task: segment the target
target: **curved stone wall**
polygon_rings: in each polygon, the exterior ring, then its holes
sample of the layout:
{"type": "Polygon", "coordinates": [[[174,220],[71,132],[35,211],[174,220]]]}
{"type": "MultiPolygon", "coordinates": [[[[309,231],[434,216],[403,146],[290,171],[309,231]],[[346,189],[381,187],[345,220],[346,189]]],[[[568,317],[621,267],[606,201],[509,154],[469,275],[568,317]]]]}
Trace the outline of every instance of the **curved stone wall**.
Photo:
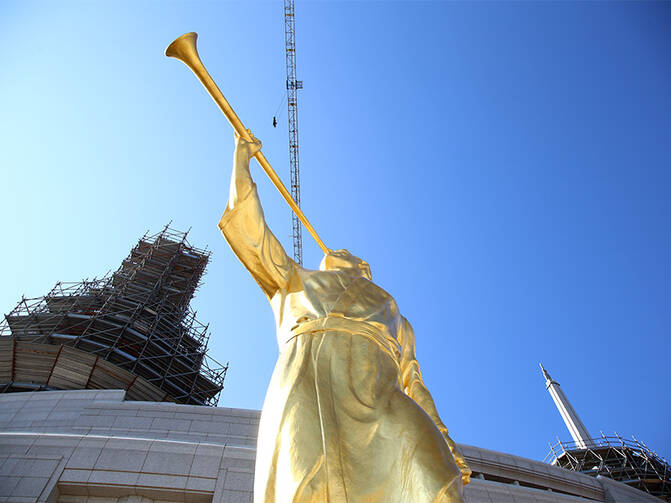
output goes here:
{"type": "MultiPolygon", "coordinates": [[[[84,390],[17,393],[0,395],[0,502],[25,503],[149,503],[153,502],[236,503],[251,503],[256,439],[260,412],[253,410],[208,407],[149,402],[125,401],[125,392],[121,390],[84,390]]],[[[466,487],[467,503],[584,503],[595,502],[622,503],[659,503],[658,499],[614,481],[594,478],[536,461],[462,444],[464,453],[474,472],[473,482],[466,487]]]]}

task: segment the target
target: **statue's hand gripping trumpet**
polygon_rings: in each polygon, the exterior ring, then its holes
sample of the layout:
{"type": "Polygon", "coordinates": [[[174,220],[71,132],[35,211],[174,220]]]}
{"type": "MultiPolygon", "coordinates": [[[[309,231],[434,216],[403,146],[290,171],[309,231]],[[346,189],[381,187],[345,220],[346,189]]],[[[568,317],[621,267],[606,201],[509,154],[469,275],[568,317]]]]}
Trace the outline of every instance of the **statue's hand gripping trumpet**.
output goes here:
{"type": "Polygon", "coordinates": [[[228,117],[237,133],[229,201],[218,225],[231,247],[268,297],[275,316],[280,354],[265,398],[258,437],[254,494],[255,503],[291,503],[344,502],[356,503],[463,502],[463,487],[471,472],[447,431],[424,384],[415,355],[414,333],[409,323],[400,313],[392,296],[373,283],[369,264],[345,250],[332,251],[325,247],[309,224],[305,225],[326,253],[318,271],[304,268],[291,259],[266,224],[256,188],[249,171],[250,157],[255,157],[268,173],[273,170],[260,152],[261,144],[245,129],[199,61],[195,46],[195,34],[188,34],[175,41],[165,53],[182,60],[193,70],[228,117]]]}

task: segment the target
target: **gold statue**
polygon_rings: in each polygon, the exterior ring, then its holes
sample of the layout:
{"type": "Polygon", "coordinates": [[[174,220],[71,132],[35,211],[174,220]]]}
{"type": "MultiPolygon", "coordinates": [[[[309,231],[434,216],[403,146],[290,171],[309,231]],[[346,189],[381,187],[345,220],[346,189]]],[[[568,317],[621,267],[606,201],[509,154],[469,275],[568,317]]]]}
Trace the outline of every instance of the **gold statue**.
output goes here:
{"type": "Polygon", "coordinates": [[[399,502],[461,502],[462,481],[467,482],[470,472],[440,419],[428,389],[424,386],[415,356],[414,334],[409,322],[401,316],[393,297],[373,283],[368,264],[343,249],[326,254],[318,271],[303,268],[293,261],[267,226],[255,185],[249,173],[249,160],[260,148],[260,141],[249,142],[237,136],[228,205],[219,225],[228,243],[268,297],[275,316],[280,353],[263,406],[258,440],[254,494],[256,502],[399,502]]]}
{"type": "Polygon", "coordinates": [[[415,503],[463,503],[463,484],[468,483],[470,470],[439,417],[431,396],[424,385],[416,358],[413,330],[390,295],[372,282],[369,264],[344,250],[332,251],[325,247],[312,228],[311,232],[326,254],[318,271],[306,269],[291,260],[267,225],[249,167],[251,156],[260,160],[260,144],[243,126],[202,66],[195,50],[195,34],[187,34],[188,50],[175,49],[172,43],[168,51],[193,69],[232,123],[237,133],[229,200],[218,226],[234,251],[268,297],[275,316],[280,353],[264,402],[258,438],[254,494],[256,503],[415,503]]]}

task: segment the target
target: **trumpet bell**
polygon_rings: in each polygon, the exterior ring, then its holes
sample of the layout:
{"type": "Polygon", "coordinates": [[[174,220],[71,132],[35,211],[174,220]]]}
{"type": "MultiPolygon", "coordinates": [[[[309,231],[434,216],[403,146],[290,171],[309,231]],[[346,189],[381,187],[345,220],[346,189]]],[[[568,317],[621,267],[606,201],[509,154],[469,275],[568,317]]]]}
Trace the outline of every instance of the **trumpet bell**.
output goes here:
{"type": "Polygon", "coordinates": [[[200,59],[198,55],[196,42],[197,40],[197,33],[193,32],[189,32],[175,39],[165,50],[165,55],[179,60],[183,62],[188,62],[200,59]]]}

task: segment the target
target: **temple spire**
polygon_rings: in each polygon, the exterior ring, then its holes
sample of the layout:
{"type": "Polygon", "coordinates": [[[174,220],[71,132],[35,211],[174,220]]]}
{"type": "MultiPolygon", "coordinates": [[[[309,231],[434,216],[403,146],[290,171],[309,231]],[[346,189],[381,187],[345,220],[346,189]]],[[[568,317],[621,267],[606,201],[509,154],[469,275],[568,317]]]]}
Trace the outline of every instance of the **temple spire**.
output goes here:
{"type": "Polygon", "coordinates": [[[541,369],[545,378],[547,381],[551,381],[552,380],[549,374],[543,366],[542,363],[539,363],[541,369]]]}
{"type": "Polygon", "coordinates": [[[546,380],[546,386],[570,433],[578,448],[584,449],[593,445],[589,433],[576,412],[573,408],[557,382],[552,379],[546,369],[539,363],[541,369],[546,380]]]}

